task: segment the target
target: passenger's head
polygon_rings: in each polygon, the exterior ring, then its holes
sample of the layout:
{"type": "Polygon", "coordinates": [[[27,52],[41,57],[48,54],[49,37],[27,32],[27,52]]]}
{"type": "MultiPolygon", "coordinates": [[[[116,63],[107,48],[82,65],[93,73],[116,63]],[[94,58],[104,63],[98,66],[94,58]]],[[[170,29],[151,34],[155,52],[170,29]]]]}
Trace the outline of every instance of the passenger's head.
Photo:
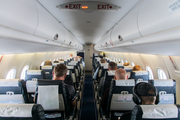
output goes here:
{"type": "Polygon", "coordinates": [[[64,61],[64,59],[59,59],[59,61],[64,61]]]}
{"type": "Polygon", "coordinates": [[[106,60],[105,59],[101,59],[100,62],[102,63],[106,63],[106,60]]]}
{"type": "Polygon", "coordinates": [[[46,60],[48,61],[45,61],[44,66],[47,65],[52,65],[52,62],[50,60],[46,60]]]}
{"type": "Polygon", "coordinates": [[[138,65],[136,65],[133,67],[133,71],[141,71],[142,70],[140,66],[138,65]]]}
{"type": "Polygon", "coordinates": [[[121,68],[119,69],[117,69],[115,73],[114,79],[117,80],[118,80],[125,79],[123,80],[127,79],[127,75],[125,70],[121,68]]]}
{"type": "Polygon", "coordinates": [[[157,94],[157,90],[156,89],[152,84],[144,82],[140,82],[142,83],[138,83],[134,88],[133,93],[133,101],[137,104],[143,104],[141,105],[150,104],[155,104],[157,94]]]}
{"type": "Polygon", "coordinates": [[[122,65],[125,66],[127,66],[131,63],[127,62],[126,62],[122,65]]]}
{"type": "Polygon", "coordinates": [[[59,63],[59,61],[55,61],[52,63],[59,63]]]}
{"type": "Polygon", "coordinates": [[[74,61],[78,61],[78,57],[76,57],[78,56],[74,57],[74,61]]]}
{"type": "Polygon", "coordinates": [[[70,57],[73,57],[73,54],[70,54],[70,57]]]}
{"type": "Polygon", "coordinates": [[[80,59],[83,57],[80,56],[76,56],[80,59]]]}
{"type": "Polygon", "coordinates": [[[54,73],[53,77],[54,75],[53,79],[56,80],[64,80],[66,76],[67,72],[67,68],[66,65],[62,64],[59,64],[54,67],[53,75],[54,73]]]}
{"type": "Polygon", "coordinates": [[[108,65],[108,69],[109,71],[112,70],[117,70],[117,64],[113,62],[110,62],[108,65]]]}

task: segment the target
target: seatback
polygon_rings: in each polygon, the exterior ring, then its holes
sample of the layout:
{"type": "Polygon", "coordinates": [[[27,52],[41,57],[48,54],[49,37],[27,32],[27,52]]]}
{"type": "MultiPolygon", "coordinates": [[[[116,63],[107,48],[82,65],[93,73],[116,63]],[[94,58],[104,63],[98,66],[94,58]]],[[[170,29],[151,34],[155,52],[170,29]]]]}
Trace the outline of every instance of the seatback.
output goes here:
{"type": "Polygon", "coordinates": [[[72,74],[71,70],[68,70],[67,73],[66,77],[64,81],[65,84],[66,82],[66,84],[74,86],[73,81],[72,74]]]}
{"type": "Polygon", "coordinates": [[[41,70],[27,70],[25,76],[25,81],[30,80],[37,79],[35,80],[39,79],[43,79],[43,71],[41,70]]]}
{"type": "Polygon", "coordinates": [[[45,120],[44,110],[42,106],[39,104],[0,104],[0,119],[3,120],[18,120],[16,119],[21,120],[45,120]]]}
{"type": "Polygon", "coordinates": [[[100,94],[101,98],[103,96],[106,89],[109,88],[110,88],[111,82],[113,78],[114,80],[115,72],[116,71],[107,71],[105,75],[104,82],[102,82],[102,90],[100,94]]]}
{"type": "Polygon", "coordinates": [[[121,68],[125,68],[123,66],[123,63],[117,63],[117,69],[121,68]]]}
{"type": "Polygon", "coordinates": [[[129,78],[139,80],[148,81],[149,79],[149,72],[147,71],[132,71],[131,73],[131,77],[129,78]]]}
{"type": "Polygon", "coordinates": [[[134,66],[124,66],[123,69],[124,67],[124,71],[125,69],[128,76],[128,79],[133,79],[135,78],[131,78],[131,74],[133,67],[134,66]]]}
{"type": "Polygon", "coordinates": [[[109,70],[108,69],[108,63],[101,63],[99,68],[98,75],[98,82],[104,75],[105,71],[109,70]]]}
{"type": "Polygon", "coordinates": [[[136,105],[133,110],[131,116],[131,120],[179,120],[180,118],[180,105],[136,105]]]}
{"type": "Polygon", "coordinates": [[[126,80],[112,80],[109,92],[108,102],[107,105],[107,112],[108,116],[110,111],[118,111],[122,114],[121,115],[125,112],[130,111],[134,108],[135,105],[132,99],[132,90],[135,85],[135,80],[133,79],[130,79],[126,80]]]}
{"type": "Polygon", "coordinates": [[[24,80],[14,79],[0,79],[0,103],[29,103],[26,87],[26,85],[24,84],[26,84],[24,80]]]}
{"type": "Polygon", "coordinates": [[[37,104],[41,104],[46,112],[48,111],[55,112],[59,111],[64,113],[65,112],[67,118],[69,115],[69,110],[68,112],[70,105],[69,106],[68,102],[66,95],[66,92],[64,84],[65,83],[61,80],[38,80],[37,83],[38,87],[36,91],[37,91],[35,97],[35,101],[37,104]],[[44,94],[45,93],[47,94],[44,94]]]}
{"type": "Polygon", "coordinates": [[[152,84],[156,87],[159,94],[158,93],[157,99],[159,100],[159,104],[176,104],[176,81],[171,79],[161,80],[163,79],[155,79],[153,80],[149,80],[148,82],[152,84]]]}
{"type": "Polygon", "coordinates": [[[41,70],[43,71],[43,79],[52,79],[53,76],[52,75],[53,70],[54,66],[41,66],[41,70]]]}

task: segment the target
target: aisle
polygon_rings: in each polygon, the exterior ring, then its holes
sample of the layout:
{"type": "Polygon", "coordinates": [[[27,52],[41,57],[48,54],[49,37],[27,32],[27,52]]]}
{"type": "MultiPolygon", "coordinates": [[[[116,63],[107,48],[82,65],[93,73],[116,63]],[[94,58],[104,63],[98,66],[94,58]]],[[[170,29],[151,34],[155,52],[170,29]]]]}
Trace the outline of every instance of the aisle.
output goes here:
{"type": "Polygon", "coordinates": [[[82,102],[80,117],[80,119],[78,120],[97,120],[97,112],[95,104],[94,91],[92,77],[91,75],[86,75],[85,78],[83,93],[82,99],[81,103],[82,102]]]}

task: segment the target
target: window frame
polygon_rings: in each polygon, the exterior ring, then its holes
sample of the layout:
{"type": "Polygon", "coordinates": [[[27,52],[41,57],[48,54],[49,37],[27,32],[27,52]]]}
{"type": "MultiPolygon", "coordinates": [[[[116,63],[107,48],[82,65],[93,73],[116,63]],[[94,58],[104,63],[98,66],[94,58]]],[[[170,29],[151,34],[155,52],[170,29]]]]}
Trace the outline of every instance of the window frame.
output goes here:
{"type": "Polygon", "coordinates": [[[163,79],[168,79],[167,75],[166,74],[162,68],[157,68],[157,71],[158,79],[161,79],[160,76],[159,71],[161,70],[164,74],[166,78],[162,78],[163,79]]]}
{"type": "Polygon", "coordinates": [[[25,79],[25,71],[28,70],[29,70],[30,65],[28,64],[24,66],[21,72],[20,79],[25,79]],[[28,69],[24,70],[25,68],[26,67],[28,66],[28,69]],[[22,78],[22,77],[24,73],[24,78],[22,78]]]}
{"type": "MultiPolygon", "coordinates": [[[[6,75],[6,78],[4,79],[11,79],[15,79],[16,77],[17,70],[16,67],[14,67],[10,69],[6,75]],[[13,73],[13,77],[11,78],[11,75],[10,78],[7,78],[10,73],[11,69],[12,70],[15,70],[15,73],[13,73]]],[[[14,72],[14,71],[13,71],[13,72],[14,72]]]]}
{"type": "Polygon", "coordinates": [[[146,65],[146,69],[149,73],[149,79],[154,79],[154,75],[152,70],[150,66],[148,65],[146,65]],[[152,73],[152,78],[150,77],[150,73],[152,73]],[[150,71],[147,70],[147,68],[148,66],[150,71]]]}

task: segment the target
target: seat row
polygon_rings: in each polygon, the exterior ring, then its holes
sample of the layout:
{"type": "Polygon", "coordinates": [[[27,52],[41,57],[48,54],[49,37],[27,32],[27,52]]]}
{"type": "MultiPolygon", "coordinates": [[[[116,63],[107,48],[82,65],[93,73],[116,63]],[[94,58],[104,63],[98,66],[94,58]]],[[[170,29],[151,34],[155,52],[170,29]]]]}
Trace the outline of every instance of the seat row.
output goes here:
{"type": "Polygon", "coordinates": [[[0,107],[4,109],[4,110],[8,112],[9,108],[12,109],[13,113],[11,114],[3,113],[0,112],[0,116],[2,115],[3,120],[4,119],[8,119],[12,117],[22,118],[25,117],[30,119],[35,120],[45,119],[44,114],[43,116],[45,110],[45,114],[46,118],[58,118],[65,119],[77,117],[78,111],[80,107],[80,100],[81,94],[80,96],[81,86],[82,88],[81,82],[83,82],[83,66],[80,65],[80,61],[69,61],[68,64],[68,69],[66,79],[65,81],[60,80],[44,79],[43,78],[43,72],[47,74],[47,75],[50,74],[53,69],[49,69],[49,68],[53,68],[53,66],[43,66],[40,68],[44,70],[28,70],[26,71],[25,80],[21,80],[17,79],[12,80],[1,79],[0,82],[0,107]],[[70,104],[67,99],[67,94],[65,89],[64,82],[67,84],[75,86],[76,90],[75,89],[76,95],[76,107],[72,110],[70,110],[70,104]],[[18,112],[20,113],[24,113],[24,116],[22,115],[19,116],[18,112]],[[36,104],[33,103],[33,99],[35,96],[35,102],[36,104]],[[16,114],[15,117],[13,114],[16,114]],[[18,108],[16,104],[18,104],[18,108]],[[34,104],[29,104],[32,103],[34,104]],[[35,111],[36,113],[33,112],[35,111]]]}

